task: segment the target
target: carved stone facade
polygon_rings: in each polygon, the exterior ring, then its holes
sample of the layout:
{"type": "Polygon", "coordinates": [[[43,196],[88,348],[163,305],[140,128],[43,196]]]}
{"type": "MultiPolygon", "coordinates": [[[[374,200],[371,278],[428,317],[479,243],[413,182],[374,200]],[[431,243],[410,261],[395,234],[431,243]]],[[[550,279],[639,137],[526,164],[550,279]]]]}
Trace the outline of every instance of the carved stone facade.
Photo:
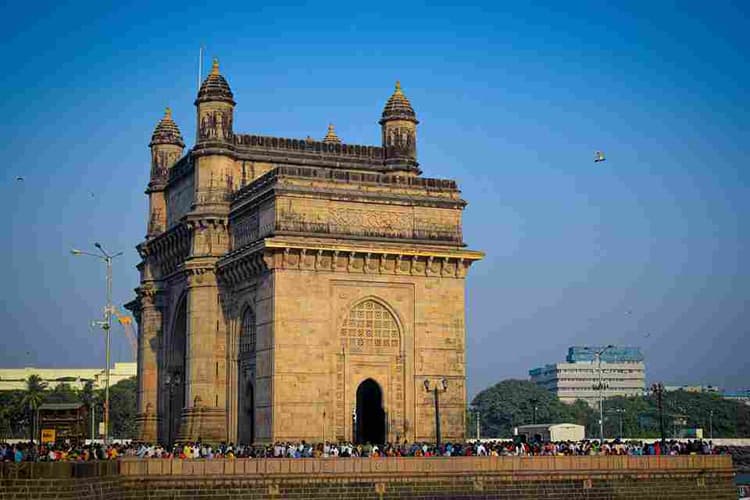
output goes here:
{"type": "Polygon", "coordinates": [[[166,442],[194,440],[261,443],[282,440],[435,440],[433,394],[424,388],[445,381],[448,389],[440,396],[442,438],[446,440],[464,437],[465,394],[465,272],[483,254],[464,248],[460,218],[465,204],[454,181],[421,177],[416,157],[416,115],[399,86],[390,98],[381,117],[382,146],[349,145],[333,138],[332,125],[324,141],[235,134],[232,128],[235,99],[216,63],[198,93],[196,144],[182,156],[183,140],[168,112],[152,136],[149,230],[139,246],[141,282],[136,299],[128,305],[139,321],[138,421],[142,440],[166,442]]]}

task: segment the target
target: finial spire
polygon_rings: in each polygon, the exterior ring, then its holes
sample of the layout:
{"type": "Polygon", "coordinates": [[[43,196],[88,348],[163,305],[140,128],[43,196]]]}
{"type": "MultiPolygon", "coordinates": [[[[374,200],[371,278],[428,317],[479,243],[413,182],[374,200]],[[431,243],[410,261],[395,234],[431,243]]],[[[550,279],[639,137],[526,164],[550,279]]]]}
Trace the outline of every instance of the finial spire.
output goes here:
{"type": "Polygon", "coordinates": [[[170,107],[166,107],[165,112],[164,118],[167,119],[172,119],[172,111],[170,107]]]}
{"type": "Polygon", "coordinates": [[[397,80],[395,86],[395,93],[398,94],[402,94],[402,90],[401,85],[399,80],[397,80]]]}
{"type": "Polygon", "coordinates": [[[219,75],[219,62],[218,58],[214,57],[213,59],[212,66],[211,74],[214,75],[219,75]]]}
{"type": "Polygon", "coordinates": [[[340,138],[336,135],[333,123],[329,123],[327,133],[322,142],[327,143],[340,144],[341,142],[340,138]]]}

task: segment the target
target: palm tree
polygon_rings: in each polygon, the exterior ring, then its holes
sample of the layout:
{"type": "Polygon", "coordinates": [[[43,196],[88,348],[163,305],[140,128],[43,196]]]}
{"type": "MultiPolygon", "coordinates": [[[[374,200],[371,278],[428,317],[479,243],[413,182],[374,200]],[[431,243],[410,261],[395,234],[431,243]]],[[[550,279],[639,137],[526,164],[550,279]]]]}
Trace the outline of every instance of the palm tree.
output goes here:
{"type": "Polygon", "coordinates": [[[29,409],[30,421],[31,440],[33,440],[36,433],[36,419],[37,411],[44,399],[45,392],[47,388],[47,383],[42,380],[40,376],[33,374],[28,377],[26,381],[26,392],[21,403],[29,409]]]}
{"type": "Polygon", "coordinates": [[[82,402],[86,405],[89,414],[91,418],[91,439],[94,439],[95,435],[94,422],[94,406],[96,402],[96,393],[95,393],[92,380],[86,380],[85,384],[79,392],[79,397],[82,402]]]}

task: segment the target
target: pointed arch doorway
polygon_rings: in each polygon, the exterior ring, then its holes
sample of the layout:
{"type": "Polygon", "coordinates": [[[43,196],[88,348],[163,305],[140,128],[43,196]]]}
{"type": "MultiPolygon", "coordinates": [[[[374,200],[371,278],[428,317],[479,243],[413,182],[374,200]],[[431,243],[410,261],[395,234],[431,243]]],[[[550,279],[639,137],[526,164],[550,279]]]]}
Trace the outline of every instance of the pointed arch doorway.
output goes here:
{"type": "Polygon", "coordinates": [[[368,378],[359,385],[356,394],[356,439],[357,443],[383,444],[385,441],[385,412],[383,408],[383,395],[380,387],[373,379],[368,378]]]}

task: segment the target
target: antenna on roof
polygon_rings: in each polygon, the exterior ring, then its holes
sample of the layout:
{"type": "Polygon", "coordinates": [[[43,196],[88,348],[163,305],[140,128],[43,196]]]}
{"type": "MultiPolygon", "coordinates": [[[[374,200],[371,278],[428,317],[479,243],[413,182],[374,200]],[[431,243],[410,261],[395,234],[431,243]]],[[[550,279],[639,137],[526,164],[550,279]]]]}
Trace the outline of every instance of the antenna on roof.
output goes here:
{"type": "Polygon", "coordinates": [[[197,89],[199,92],[202,81],[202,72],[204,48],[202,44],[199,49],[198,71],[197,80],[197,89]]]}

